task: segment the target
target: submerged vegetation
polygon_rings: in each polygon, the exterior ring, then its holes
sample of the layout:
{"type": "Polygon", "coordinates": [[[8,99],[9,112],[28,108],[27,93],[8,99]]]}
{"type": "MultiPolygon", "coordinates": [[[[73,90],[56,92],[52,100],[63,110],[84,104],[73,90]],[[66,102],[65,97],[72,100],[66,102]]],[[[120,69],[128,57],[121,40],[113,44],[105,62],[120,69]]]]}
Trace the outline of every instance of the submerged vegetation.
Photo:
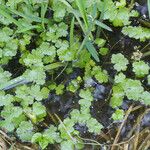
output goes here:
{"type": "MultiPolygon", "coordinates": [[[[147,10],[144,18],[135,1],[117,0],[36,0],[0,0],[0,101],[0,133],[10,149],[17,149],[15,145],[11,145],[11,141],[19,142],[35,149],[51,149],[72,150],[85,149],[91,145],[93,150],[102,148],[114,150],[116,146],[121,149],[117,142],[122,129],[130,113],[140,109],[149,108],[150,102],[150,77],[149,73],[150,69],[150,50],[149,46],[150,34],[150,25],[149,21],[150,7],[150,0],[146,1],[147,10]],[[111,128],[111,124],[121,124],[117,135],[112,142],[105,133],[105,130],[111,128]],[[107,115],[103,108],[103,104],[110,111],[107,115]],[[100,116],[108,120],[109,124],[102,121],[99,117],[100,116]],[[103,132],[104,140],[99,140],[103,132]],[[52,108],[56,103],[60,105],[52,108]],[[122,45],[117,47],[118,43],[122,45]]],[[[150,146],[146,142],[142,145],[140,140],[135,136],[136,144],[130,146],[130,149],[140,150],[144,147],[145,150],[150,146]]],[[[135,128],[149,111],[146,110],[142,115],[138,114],[137,124],[135,123],[135,128]]],[[[138,128],[139,137],[146,136],[143,132],[138,128]]],[[[133,128],[127,136],[129,138],[135,132],[133,128]]]]}

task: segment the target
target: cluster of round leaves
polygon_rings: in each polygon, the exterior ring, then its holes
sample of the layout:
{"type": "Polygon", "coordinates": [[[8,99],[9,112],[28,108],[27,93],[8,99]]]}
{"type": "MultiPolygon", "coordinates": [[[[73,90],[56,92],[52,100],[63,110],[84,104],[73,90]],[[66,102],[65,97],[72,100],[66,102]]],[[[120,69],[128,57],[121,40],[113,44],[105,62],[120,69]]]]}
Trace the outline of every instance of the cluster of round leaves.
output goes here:
{"type": "Polygon", "coordinates": [[[105,12],[103,18],[104,19],[106,20],[107,18],[111,23],[112,21],[113,25],[117,27],[118,26],[123,26],[128,25],[132,22],[128,20],[130,19],[128,18],[132,17],[136,17],[138,16],[138,12],[134,11],[135,10],[130,11],[130,9],[124,6],[126,6],[126,1],[124,0],[119,1],[121,2],[116,1],[118,2],[114,2],[111,0],[107,1],[100,1],[99,3],[99,7],[100,11],[105,12]]]}
{"type": "MultiPolygon", "coordinates": [[[[61,150],[70,149],[82,149],[83,147],[82,141],[80,141],[74,136],[79,136],[79,132],[73,128],[76,123],[87,126],[89,132],[98,134],[103,126],[94,118],[90,115],[90,109],[93,99],[92,95],[89,89],[80,91],[80,95],[81,99],[79,100],[80,110],[74,109],[70,114],[70,116],[65,119],[59,124],[58,128],[51,125],[49,128],[42,132],[35,133],[34,125],[37,123],[42,121],[46,115],[46,107],[40,102],[44,99],[48,97],[49,91],[50,88],[44,87],[47,69],[46,65],[54,62],[57,60],[64,62],[68,61],[72,61],[72,65],[75,67],[85,68],[85,73],[84,80],[86,81],[94,77],[99,83],[104,83],[108,82],[108,73],[100,67],[95,65],[91,59],[89,54],[84,48],[80,53],[79,57],[76,56],[80,44],[77,39],[76,43],[71,48],[67,39],[68,33],[68,25],[62,21],[67,12],[67,8],[61,3],[56,0],[53,1],[52,6],[54,12],[53,21],[55,22],[49,22],[43,32],[40,23],[44,25],[45,22],[41,23],[43,20],[39,18],[40,14],[37,10],[41,8],[43,3],[47,3],[47,0],[44,1],[40,0],[32,0],[31,3],[33,10],[29,10],[30,7],[26,5],[28,1],[16,0],[17,1],[8,0],[6,5],[17,12],[18,10],[25,15],[25,19],[18,17],[18,14],[14,15],[14,19],[19,18],[16,23],[21,25],[15,34],[13,30],[8,27],[2,28],[0,34],[0,64],[3,65],[8,63],[17,53],[21,55],[20,63],[27,68],[23,74],[21,79],[26,80],[27,82],[32,82],[32,84],[20,86],[15,89],[13,94],[0,91],[0,95],[1,101],[0,106],[2,106],[0,127],[5,129],[10,132],[13,132],[16,128],[16,133],[22,141],[28,142],[39,143],[43,150],[48,144],[61,143],[61,150]],[[26,48],[31,43],[33,33],[29,31],[29,34],[20,34],[18,33],[27,29],[34,22],[38,23],[34,26],[37,33],[37,40],[35,43],[35,48],[31,51],[26,48]],[[26,28],[22,29],[21,27],[26,28]]],[[[144,103],[149,104],[149,92],[145,91],[141,85],[140,81],[129,79],[128,80],[122,72],[115,77],[116,84],[113,88],[112,106],[115,107],[121,105],[123,97],[126,95],[129,99],[139,100],[144,100],[144,103]],[[134,96],[133,91],[138,91],[134,96]]],[[[105,14],[104,19],[109,19],[116,26],[120,26],[129,24],[129,16],[136,16],[135,12],[128,13],[130,12],[127,8],[123,8],[125,5],[124,0],[115,4],[111,1],[112,5],[106,5],[110,7],[105,14]],[[112,14],[112,9],[116,15],[116,19],[112,14]]],[[[119,72],[127,69],[128,60],[119,53],[117,56],[113,55],[112,60],[115,69],[119,72]]],[[[141,61],[133,64],[135,75],[140,78],[145,76],[148,72],[149,69],[146,64],[141,61]],[[140,67],[141,64],[143,68],[140,67]]],[[[82,78],[78,77],[77,79],[72,80],[67,88],[68,91],[74,92],[79,89],[82,78]]],[[[10,82],[11,75],[8,71],[4,71],[1,67],[0,72],[0,83],[10,82]]],[[[106,55],[108,51],[104,46],[106,41],[102,39],[98,39],[94,42],[100,47],[100,55],[106,55]]],[[[57,95],[62,94],[64,89],[64,85],[60,84],[58,86],[54,85],[53,87],[56,91],[57,95]]],[[[123,113],[121,110],[117,110],[112,118],[117,119],[123,118],[123,113]]],[[[0,15],[1,20],[0,21],[3,25],[13,24],[8,19],[0,15]]],[[[86,1],[86,7],[90,12],[91,2],[92,5],[97,4],[95,1],[86,1]]],[[[74,0],[68,0],[74,6],[74,0]]],[[[3,0],[0,3],[5,4],[3,0]]],[[[50,71],[49,75],[51,75],[50,71]]]]}
{"type": "Polygon", "coordinates": [[[79,149],[83,149],[84,146],[82,141],[75,137],[78,136],[79,136],[79,131],[75,130],[74,125],[75,127],[75,124],[85,125],[88,127],[88,131],[92,133],[98,134],[101,130],[103,127],[96,119],[91,116],[90,111],[91,102],[93,101],[93,98],[91,93],[89,89],[85,89],[87,90],[81,90],[79,95],[82,99],[79,100],[80,108],[80,110],[76,109],[73,109],[70,114],[70,117],[65,118],[62,122],[61,120],[60,123],[57,128],[52,125],[42,133],[38,132],[33,135],[32,136],[32,142],[35,143],[39,143],[42,149],[46,148],[48,144],[61,143],[61,148],[62,150],[66,150],[67,148],[71,150],[75,148],[79,149]]]}
{"type": "MultiPolygon", "coordinates": [[[[5,94],[5,92],[3,91],[1,91],[1,96],[0,94],[2,101],[1,106],[4,106],[3,110],[1,112],[1,116],[3,119],[0,124],[0,127],[2,127],[6,129],[7,131],[11,132],[16,128],[17,128],[20,123],[27,120],[28,117],[32,122],[32,123],[36,123],[43,120],[43,119],[46,115],[46,108],[42,105],[40,101],[45,98],[47,98],[47,96],[49,92],[49,90],[45,88],[40,89],[40,86],[36,85],[32,85],[31,87],[24,85],[22,86],[17,88],[14,96],[10,94],[5,94]],[[14,105],[16,102],[21,105],[16,106],[14,105]],[[34,94],[37,93],[36,95],[34,94]]],[[[25,140],[21,135],[21,139],[26,142],[26,138],[25,140]]],[[[20,136],[19,134],[18,136],[20,136]]]]}
{"type": "MultiPolygon", "coordinates": [[[[137,79],[134,79],[126,78],[125,74],[121,71],[126,71],[127,67],[127,66],[129,63],[127,59],[120,53],[118,54],[113,54],[111,60],[114,65],[114,69],[116,69],[118,73],[115,77],[114,82],[113,90],[110,104],[113,108],[117,108],[117,107],[122,105],[123,100],[125,96],[130,100],[133,100],[142,102],[143,104],[150,105],[150,101],[149,96],[150,98],[150,92],[144,90],[144,88],[142,85],[141,81],[139,80],[138,79],[142,78],[148,75],[149,73],[150,68],[148,64],[141,60],[133,62],[132,65],[133,69],[132,69],[135,74],[135,76],[137,79]]],[[[116,117],[114,113],[113,118],[117,118],[116,117]]]]}
{"type": "MultiPolygon", "coordinates": [[[[146,91],[144,91],[144,89],[140,80],[135,80],[128,78],[126,78],[125,74],[122,72],[120,71],[124,71],[127,69],[127,65],[129,64],[128,60],[121,54],[114,54],[112,57],[112,63],[114,63],[114,70],[115,68],[118,72],[114,79],[114,85],[112,89],[112,96],[110,101],[110,105],[117,110],[112,115],[113,120],[117,120],[115,121],[121,120],[119,121],[123,120],[124,115],[124,111],[122,109],[118,109],[118,107],[122,105],[123,101],[123,100],[125,96],[130,100],[140,101],[142,103],[146,105],[150,105],[150,101],[149,96],[150,98],[150,92],[146,91]],[[123,62],[124,60],[124,64],[123,62]],[[120,60],[122,61],[119,61],[120,60]]],[[[134,72],[136,77],[138,78],[142,78],[149,74],[150,67],[143,61],[136,61],[132,63],[133,71],[134,72]]]]}
{"type": "Polygon", "coordinates": [[[144,27],[138,26],[137,27],[127,26],[128,27],[123,27],[122,33],[129,36],[131,38],[138,39],[143,42],[149,39],[150,39],[150,29],[144,27]]]}
{"type": "Polygon", "coordinates": [[[17,54],[18,44],[18,39],[14,39],[13,36],[13,30],[9,29],[11,28],[5,27],[1,29],[0,34],[0,63],[1,65],[6,64],[7,64],[10,59],[17,54]]]}

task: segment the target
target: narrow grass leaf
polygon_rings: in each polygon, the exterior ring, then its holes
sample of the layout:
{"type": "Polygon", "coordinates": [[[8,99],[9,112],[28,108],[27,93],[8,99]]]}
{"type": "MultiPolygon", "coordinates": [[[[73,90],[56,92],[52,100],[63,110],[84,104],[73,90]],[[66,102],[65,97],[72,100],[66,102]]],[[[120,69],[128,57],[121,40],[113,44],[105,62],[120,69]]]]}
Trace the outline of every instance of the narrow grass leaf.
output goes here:
{"type": "Polygon", "coordinates": [[[31,25],[26,27],[20,28],[15,32],[18,33],[24,33],[31,30],[36,29],[38,29],[43,28],[41,26],[37,25],[31,25]]]}
{"type": "Polygon", "coordinates": [[[97,20],[95,20],[95,24],[102,28],[112,32],[112,29],[110,27],[103,23],[97,20]]]}
{"type": "Polygon", "coordinates": [[[53,70],[51,69],[56,69],[56,68],[64,66],[64,63],[60,62],[55,62],[57,63],[53,63],[45,66],[44,69],[46,71],[53,70]]]}
{"type": "Polygon", "coordinates": [[[87,49],[95,60],[98,62],[100,61],[98,55],[98,53],[92,43],[92,42],[88,40],[85,44],[85,45],[87,49]]]}
{"type": "Polygon", "coordinates": [[[85,35],[86,31],[83,25],[81,19],[80,21],[80,16],[77,11],[75,11],[69,3],[65,0],[58,0],[61,2],[67,7],[71,14],[72,13],[74,15],[78,22],[81,28],[85,35]]]}
{"type": "Polygon", "coordinates": [[[19,27],[23,26],[15,19],[4,9],[3,8],[1,4],[0,6],[0,14],[5,17],[11,22],[18,26],[19,27]]]}
{"type": "Polygon", "coordinates": [[[97,15],[97,6],[98,5],[94,4],[92,10],[92,17],[95,19],[97,15]]]}
{"type": "Polygon", "coordinates": [[[42,25],[45,30],[45,24],[44,26],[45,21],[44,23],[45,16],[48,6],[48,2],[46,3],[41,3],[41,13],[42,25]]]}
{"type": "Polygon", "coordinates": [[[76,3],[78,7],[80,12],[85,24],[87,30],[88,26],[88,22],[87,15],[85,9],[84,3],[83,0],[76,0],[76,3]]]}
{"type": "Polygon", "coordinates": [[[149,20],[150,18],[150,0],[147,0],[148,9],[149,15],[149,20]]]}
{"type": "Polygon", "coordinates": [[[0,90],[7,90],[12,88],[18,85],[23,83],[27,83],[29,81],[25,80],[26,79],[22,76],[18,76],[20,77],[17,77],[13,79],[12,79],[9,81],[5,83],[0,85],[0,90]]]}
{"type": "MultiPolygon", "coordinates": [[[[103,22],[105,12],[105,8],[107,4],[106,5],[107,1],[105,0],[103,2],[102,10],[100,14],[100,16],[98,20],[101,22],[103,22]]],[[[100,37],[101,31],[102,28],[99,26],[97,28],[96,37],[100,37]]]]}
{"type": "MultiPolygon", "coordinates": [[[[13,13],[27,20],[41,23],[42,21],[42,19],[41,18],[31,14],[30,15],[24,14],[18,11],[4,5],[1,5],[0,7],[1,7],[5,10],[7,10],[11,13],[13,13]]],[[[44,22],[47,23],[48,21],[48,19],[44,18],[44,22]]]]}
{"type": "Polygon", "coordinates": [[[70,46],[71,48],[74,42],[74,20],[75,20],[73,16],[71,23],[70,32],[70,46]]]}

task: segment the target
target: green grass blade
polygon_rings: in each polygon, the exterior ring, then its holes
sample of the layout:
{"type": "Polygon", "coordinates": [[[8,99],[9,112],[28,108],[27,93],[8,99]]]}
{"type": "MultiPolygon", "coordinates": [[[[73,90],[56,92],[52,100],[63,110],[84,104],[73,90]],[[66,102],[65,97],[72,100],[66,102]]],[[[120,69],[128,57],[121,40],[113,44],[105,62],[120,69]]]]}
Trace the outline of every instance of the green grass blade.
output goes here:
{"type": "Polygon", "coordinates": [[[97,6],[98,5],[94,4],[92,10],[92,17],[95,19],[97,16],[97,6]]]}
{"type": "Polygon", "coordinates": [[[45,21],[44,23],[45,16],[48,6],[48,2],[46,3],[41,3],[41,13],[42,25],[45,30],[45,24],[44,26],[45,21]]]}
{"type": "Polygon", "coordinates": [[[32,11],[34,10],[32,6],[32,4],[30,0],[25,0],[25,2],[29,10],[32,11]]]}
{"type": "MultiPolygon", "coordinates": [[[[103,22],[105,12],[105,8],[107,4],[107,0],[104,0],[103,3],[102,10],[100,14],[100,16],[98,20],[101,22],[103,22]]],[[[97,28],[96,37],[100,37],[101,31],[101,27],[99,25],[97,28]]]]}
{"type": "Polygon", "coordinates": [[[89,28],[84,38],[78,51],[78,55],[79,54],[81,50],[82,50],[85,45],[85,44],[87,41],[88,39],[89,41],[89,37],[91,33],[91,29],[93,25],[93,23],[91,23],[89,28]]]}
{"type": "Polygon", "coordinates": [[[26,27],[20,28],[15,32],[18,33],[24,33],[31,30],[36,29],[38,29],[43,28],[38,25],[31,25],[26,27]]]}
{"type": "Polygon", "coordinates": [[[88,40],[85,44],[85,45],[87,49],[95,60],[98,62],[100,61],[98,55],[98,53],[92,43],[92,42],[88,40]]]}
{"type": "Polygon", "coordinates": [[[83,0],[76,0],[76,4],[78,7],[80,12],[85,24],[86,29],[88,29],[88,22],[87,15],[85,9],[85,8],[83,0]]]}
{"type": "MultiPolygon", "coordinates": [[[[15,87],[22,84],[26,84],[30,82],[24,78],[25,77],[21,75],[21,76],[15,78],[10,80],[11,81],[9,81],[5,83],[0,85],[0,90],[7,90],[15,87]]],[[[56,68],[64,66],[66,64],[59,62],[55,62],[57,63],[53,63],[45,66],[44,69],[46,71],[53,70],[51,69],[56,69],[56,68]]]]}
{"type": "Polygon", "coordinates": [[[7,90],[14,87],[23,83],[27,83],[29,81],[25,81],[27,80],[22,76],[18,76],[20,77],[17,77],[13,79],[12,79],[9,81],[5,83],[0,85],[0,90],[7,90]]]}
{"type": "Polygon", "coordinates": [[[85,35],[86,33],[86,31],[83,25],[81,19],[80,21],[80,17],[77,11],[75,11],[69,3],[65,0],[58,0],[61,2],[67,7],[71,14],[72,13],[74,15],[78,22],[81,28],[84,33],[85,35]]]}
{"type": "Polygon", "coordinates": [[[150,0],[147,0],[148,9],[149,15],[149,20],[150,18],[150,0]]]}
{"type": "Polygon", "coordinates": [[[70,47],[72,47],[74,42],[74,20],[75,20],[73,16],[71,23],[70,32],[70,47]]]}
{"type": "Polygon", "coordinates": [[[112,32],[112,29],[110,27],[103,23],[97,20],[93,21],[95,22],[95,24],[102,28],[112,32]]]}
{"type": "Polygon", "coordinates": [[[4,9],[2,5],[0,5],[0,14],[8,19],[9,21],[13,23],[19,27],[23,26],[15,19],[4,9]]]}
{"type": "MultiPolygon", "coordinates": [[[[0,8],[4,8],[2,9],[9,11],[11,13],[13,13],[21,17],[26,19],[27,20],[41,23],[42,21],[42,19],[41,18],[31,14],[30,15],[24,14],[18,11],[4,5],[1,5],[0,8]]],[[[44,22],[47,23],[48,21],[49,20],[44,18],[44,22]]]]}
{"type": "Polygon", "coordinates": [[[44,66],[44,70],[47,71],[58,68],[59,67],[61,67],[65,65],[65,64],[61,62],[57,62],[55,63],[54,63],[44,66]]]}

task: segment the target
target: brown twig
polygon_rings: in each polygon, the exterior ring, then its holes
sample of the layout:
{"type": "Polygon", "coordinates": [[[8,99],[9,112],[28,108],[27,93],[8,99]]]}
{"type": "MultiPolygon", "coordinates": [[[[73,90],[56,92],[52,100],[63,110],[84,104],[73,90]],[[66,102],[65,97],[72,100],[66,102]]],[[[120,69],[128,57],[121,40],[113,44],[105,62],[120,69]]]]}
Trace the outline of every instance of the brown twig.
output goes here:
{"type": "Polygon", "coordinates": [[[142,143],[138,149],[138,150],[142,150],[145,149],[146,150],[146,148],[144,147],[149,147],[150,145],[150,134],[148,134],[148,135],[142,143]],[[147,143],[148,143],[148,144],[147,145],[147,143]],[[145,146],[145,145],[146,145],[147,146],[145,146]]]}
{"type": "MultiPolygon", "coordinates": [[[[145,114],[147,114],[150,110],[150,109],[146,109],[144,113],[139,116],[135,124],[132,128],[132,130],[128,133],[127,137],[130,137],[134,131],[140,123],[145,114]]],[[[133,109],[134,109],[134,108],[133,107],[133,109]]]]}
{"type": "Polygon", "coordinates": [[[114,140],[113,144],[111,148],[111,150],[114,150],[115,146],[115,145],[118,141],[119,140],[119,136],[124,125],[128,117],[132,110],[133,106],[134,105],[131,105],[126,113],[126,114],[122,123],[120,126],[120,127],[114,140]]]}
{"type": "Polygon", "coordinates": [[[140,128],[140,124],[138,124],[137,132],[136,132],[134,141],[133,145],[134,149],[132,150],[137,150],[137,148],[139,140],[139,136],[140,128]]]}

